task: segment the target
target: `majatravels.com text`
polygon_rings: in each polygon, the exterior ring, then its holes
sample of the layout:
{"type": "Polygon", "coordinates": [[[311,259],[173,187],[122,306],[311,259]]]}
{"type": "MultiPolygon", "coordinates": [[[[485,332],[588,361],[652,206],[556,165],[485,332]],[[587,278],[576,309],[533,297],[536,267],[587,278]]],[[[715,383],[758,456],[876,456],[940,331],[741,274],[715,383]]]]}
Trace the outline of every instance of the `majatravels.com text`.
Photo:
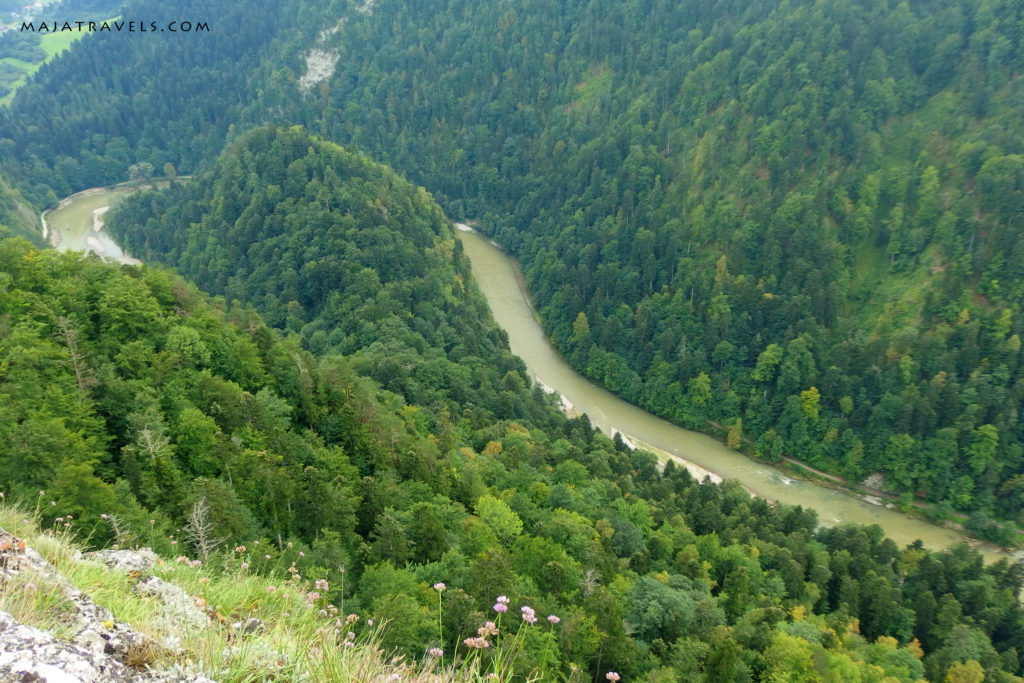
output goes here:
{"type": "Polygon", "coordinates": [[[209,23],[200,21],[173,21],[165,23],[138,21],[115,21],[100,21],[30,22],[23,22],[20,31],[25,32],[50,33],[65,32],[114,32],[137,33],[181,32],[185,33],[210,32],[209,23]]]}

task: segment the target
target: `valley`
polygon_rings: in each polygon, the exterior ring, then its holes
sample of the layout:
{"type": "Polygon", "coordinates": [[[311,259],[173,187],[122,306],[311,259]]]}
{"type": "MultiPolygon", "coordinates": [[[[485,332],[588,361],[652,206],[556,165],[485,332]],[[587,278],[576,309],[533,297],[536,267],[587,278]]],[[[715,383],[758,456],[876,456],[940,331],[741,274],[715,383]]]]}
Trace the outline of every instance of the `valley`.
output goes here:
{"type": "MultiPolygon", "coordinates": [[[[577,373],[552,346],[538,321],[514,262],[496,246],[477,232],[462,229],[459,236],[473,264],[473,271],[497,321],[508,334],[511,350],[524,359],[531,374],[540,382],[565,396],[575,411],[587,414],[594,425],[610,436],[614,430],[721,477],[738,481],[755,494],[786,505],[801,505],[815,510],[822,524],[828,526],[848,522],[880,525],[887,535],[902,546],[921,539],[928,548],[941,549],[963,541],[964,537],[959,533],[866,501],[843,491],[818,485],[809,480],[791,478],[777,468],[753,461],[708,435],[681,428],[624,401],[577,373]]],[[[994,549],[982,547],[978,549],[990,562],[1008,556],[994,549]]]]}
{"type": "MultiPolygon", "coordinates": [[[[1024,682],[1024,562],[970,543],[943,524],[1000,547],[1016,546],[1024,519],[1024,78],[1024,40],[1018,1],[720,0],[439,1],[247,0],[238,3],[138,0],[126,12],[160,22],[202,17],[211,35],[127,34],[80,41],[39,68],[0,110],[0,236],[0,295],[0,519],[31,520],[24,534],[74,536],[85,549],[148,546],[166,563],[200,570],[188,591],[230,622],[297,619],[325,681],[345,683],[346,650],[401,658],[428,680],[625,681],[644,683],[792,681],[1024,682]],[[189,181],[134,194],[116,185],[160,174],[189,181]],[[220,599],[227,585],[250,575],[262,598],[220,599]],[[143,261],[138,267],[75,252],[71,246],[143,261]],[[864,500],[835,488],[864,481],[864,500]],[[59,248],[43,248],[39,215],[59,248]]],[[[290,656],[242,658],[212,637],[209,657],[155,650],[147,663],[171,668],[184,656],[217,683],[305,679],[307,667],[290,656]]],[[[19,603],[61,599],[60,595],[0,590],[0,611],[46,622],[46,610],[21,610],[19,603]]]]}
{"type": "MultiPolygon", "coordinates": [[[[516,263],[489,240],[465,224],[457,224],[457,234],[473,266],[473,273],[495,318],[508,335],[511,351],[523,359],[533,378],[548,390],[557,391],[573,414],[586,413],[592,424],[610,437],[617,431],[658,453],[693,467],[692,474],[700,480],[705,473],[739,482],[753,494],[786,505],[800,505],[817,511],[820,524],[831,526],[848,522],[880,525],[888,536],[903,546],[920,539],[927,548],[943,549],[965,540],[962,534],[906,515],[898,511],[804,479],[794,479],[770,465],[755,462],[707,435],[682,428],[624,401],[576,372],[555,350],[540,325],[516,263]]],[[[44,222],[59,235],[55,243],[60,250],[91,251],[122,263],[139,264],[138,260],[126,255],[105,230],[92,230],[94,213],[138,191],[134,187],[122,186],[114,189],[94,188],[61,200],[59,208],[44,215],[44,222]]],[[[976,549],[990,562],[1008,556],[1003,552],[981,545],[976,549]]]]}

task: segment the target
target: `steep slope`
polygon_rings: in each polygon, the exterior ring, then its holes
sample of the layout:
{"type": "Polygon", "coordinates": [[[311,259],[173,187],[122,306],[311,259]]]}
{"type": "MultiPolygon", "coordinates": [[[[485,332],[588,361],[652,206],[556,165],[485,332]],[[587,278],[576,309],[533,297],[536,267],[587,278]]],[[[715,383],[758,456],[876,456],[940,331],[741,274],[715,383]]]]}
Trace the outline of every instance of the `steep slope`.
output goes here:
{"type": "Polygon", "coordinates": [[[345,357],[312,357],[291,340],[281,341],[250,311],[207,300],[176,278],[148,268],[119,267],[10,240],[0,242],[0,453],[0,481],[6,502],[0,509],[0,549],[4,587],[0,597],[5,636],[20,639],[29,616],[61,638],[76,639],[77,608],[67,605],[65,587],[26,573],[18,540],[29,534],[27,517],[48,529],[50,557],[114,616],[92,626],[104,639],[130,625],[164,644],[126,652],[137,667],[193,651],[192,668],[221,681],[251,681],[254,670],[294,680],[352,680],[347,642],[416,660],[435,647],[448,653],[443,661],[426,654],[423,669],[448,668],[456,680],[473,671],[556,680],[615,671],[628,680],[774,680],[842,672],[845,679],[943,680],[963,669],[1014,682],[1024,644],[1019,568],[1004,561],[987,567],[966,546],[935,554],[914,546],[900,550],[875,527],[816,530],[815,514],[751,499],[738,485],[699,485],[684,471],[621,447],[551,410],[552,429],[514,421],[487,422],[466,414],[457,424],[424,425],[420,409],[360,378],[345,357]],[[172,561],[118,575],[76,559],[63,539],[78,536],[95,545],[151,546],[172,561]],[[183,600],[211,621],[174,642],[165,612],[183,600]],[[150,577],[180,584],[183,594],[150,577]]]}
{"type": "Polygon", "coordinates": [[[7,236],[18,236],[26,238],[38,245],[43,245],[43,239],[41,227],[37,212],[22,198],[19,192],[10,187],[4,177],[0,175],[0,235],[7,236]]]}
{"type": "Polygon", "coordinates": [[[551,5],[450,2],[428,9],[402,3],[379,3],[371,15],[353,17],[329,42],[340,54],[333,80],[303,100],[304,117],[334,139],[354,142],[431,188],[450,213],[478,218],[521,259],[548,331],[576,366],[628,399],[684,424],[705,430],[715,421],[752,440],[752,450],[773,461],[785,453],[855,479],[880,470],[892,488],[959,508],[1016,517],[1021,511],[1021,336],[1024,248],[1020,228],[1024,179],[1022,160],[1019,8],[1012,2],[871,3],[854,1],[721,3],[615,2],[594,0],[551,5]]]}
{"type": "MultiPolygon", "coordinates": [[[[130,165],[146,161],[159,170],[169,163],[180,173],[188,173],[219,152],[244,106],[251,103],[268,84],[289,80],[288,66],[279,64],[278,57],[312,41],[325,24],[334,4],[324,2],[251,0],[242,2],[184,0],[173,4],[143,1],[127,3],[122,13],[149,27],[165,28],[172,22],[190,22],[195,29],[189,32],[127,30],[89,33],[68,51],[42,66],[27,85],[20,87],[10,105],[0,108],[0,156],[6,174],[40,210],[74,191],[125,180],[130,165]]],[[[277,120],[277,108],[264,97],[259,121],[277,120]]]]}
{"type": "MultiPolygon", "coordinates": [[[[355,366],[410,402],[429,407],[432,424],[445,412],[457,416],[468,406],[489,416],[527,417],[533,409],[522,401],[527,382],[521,361],[512,357],[479,292],[472,286],[468,267],[451,227],[429,195],[365,156],[309,136],[304,130],[260,128],[243,135],[227,148],[210,171],[168,194],[144,194],[124,203],[109,220],[110,231],[131,251],[147,261],[164,261],[212,293],[254,304],[272,325],[298,332],[313,351],[352,355],[355,366]]],[[[544,414],[531,415],[543,423],[544,414]]]]}
{"type": "Polygon", "coordinates": [[[102,48],[87,61],[57,60],[0,122],[13,176],[37,204],[64,190],[118,177],[133,160],[191,168],[218,149],[230,125],[302,122],[325,137],[366,150],[431,189],[451,215],[481,219],[521,260],[550,335],[577,367],[637,404],[699,429],[730,428],[747,448],[772,461],[787,453],[854,480],[881,471],[891,489],[965,511],[1016,518],[1024,507],[1020,350],[1023,247],[1019,238],[1024,182],[1020,120],[1022,50],[1017,6],[1007,0],[905,3],[852,0],[735,3],[585,0],[551,5],[450,2],[425,7],[386,1],[349,8],[321,5],[300,28],[287,19],[256,27],[247,41],[185,43],[121,42],[129,72],[102,48]],[[298,84],[313,45],[330,57],[334,75],[309,88],[298,84]],[[161,84],[185,80],[197,87],[170,97],[161,84]],[[89,83],[73,103],[57,94],[79,81],[89,83]],[[213,87],[207,70],[245,75],[213,87]]]}

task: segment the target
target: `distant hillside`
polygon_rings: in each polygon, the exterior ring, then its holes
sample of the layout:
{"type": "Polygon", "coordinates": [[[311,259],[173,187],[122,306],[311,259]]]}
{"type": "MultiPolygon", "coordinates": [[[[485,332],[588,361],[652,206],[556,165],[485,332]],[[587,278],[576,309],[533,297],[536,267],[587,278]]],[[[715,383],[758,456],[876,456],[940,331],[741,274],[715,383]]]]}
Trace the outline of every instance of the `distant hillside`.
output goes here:
{"type": "MultiPolygon", "coordinates": [[[[279,56],[311,42],[328,21],[332,2],[249,0],[244,3],[185,0],[173,3],[137,1],[124,6],[125,16],[141,17],[162,27],[173,21],[205,22],[210,32],[96,32],[41,67],[30,82],[18,89],[9,107],[0,107],[0,159],[5,173],[37,208],[43,209],[75,191],[126,180],[128,167],[144,160],[160,170],[169,162],[181,173],[192,173],[202,161],[218,154],[243,110],[269,84],[291,79],[277,62],[279,56]]],[[[278,119],[279,108],[270,103],[258,114],[261,122],[278,119]]]]}
{"type": "Polygon", "coordinates": [[[312,127],[373,153],[434,191],[449,213],[476,218],[523,261],[531,289],[551,337],[577,367],[628,399],[685,425],[708,430],[712,419],[753,442],[751,450],[772,461],[786,453],[856,480],[880,470],[892,489],[960,509],[1017,518],[1024,508],[1021,346],[1024,281],[1024,122],[1020,12],[1015,2],[693,2],[589,1],[516,5],[454,1],[435,6],[381,1],[370,14],[354,15],[321,46],[339,55],[333,77],[297,105],[312,127]]]}
{"type": "Polygon", "coordinates": [[[37,212],[21,197],[19,192],[11,188],[4,178],[0,175],[0,235],[7,236],[19,236],[28,239],[34,243],[41,246],[43,242],[40,220],[37,212]]]}
{"type": "MultiPolygon", "coordinates": [[[[731,428],[744,447],[772,461],[787,454],[855,480],[880,471],[895,492],[943,503],[944,509],[1016,519],[1024,508],[1024,433],[1017,417],[1024,394],[1020,359],[1024,194],[1020,9],[1009,0],[898,3],[855,0],[734,3],[593,0],[516,6],[455,0],[426,7],[384,0],[363,6],[317,5],[299,26],[286,17],[206,42],[119,41],[82,60],[58,60],[0,119],[0,152],[29,199],[43,205],[65,191],[122,177],[128,165],[141,160],[193,169],[218,151],[224,139],[252,125],[301,122],[326,138],[365,150],[428,188],[452,216],[476,218],[521,259],[548,332],[575,366],[628,399],[677,422],[700,429],[731,428]],[[324,78],[302,80],[315,47],[324,78]]],[[[224,22],[234,9],[210,8],[224,22]]]]}

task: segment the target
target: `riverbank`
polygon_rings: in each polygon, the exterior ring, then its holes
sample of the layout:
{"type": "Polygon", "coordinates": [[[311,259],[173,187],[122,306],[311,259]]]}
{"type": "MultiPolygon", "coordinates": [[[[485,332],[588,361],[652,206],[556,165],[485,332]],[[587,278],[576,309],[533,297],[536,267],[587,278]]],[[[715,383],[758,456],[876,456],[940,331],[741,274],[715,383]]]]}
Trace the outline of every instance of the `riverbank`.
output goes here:
{"type": "MultiPolygon", "coordinates": [[[[141,190],[165,187],[172,181],[160,178],[141,185],[138,181],[130,181],[107,187],[94,187],[73,194],[61,200],[56,207],[43,211],[40,215],[43,239],[48,244],[61,251],[93,252],[102,257],[130,265],[140,265],[141,261],[124,252],[105,228],[105,214],[124,198],[141,190]]],[[[191,176],[180,176],[175,180],[188,180],[191,176]]]]}
{"type": "MultiPolygon", "coordinates": [[[[571,367],[551,344],[539,323],[516,265],[497,245],[465,224],[459,224],[457,233],[472,264],[473,272],[499,324],[507,332],[511,350],[525,361],[532,376],[562,396],[604,433],[610,435],[617,430],[634,442],[658,449],[655,453],[683,461],[724,479],[736,480],[754,495],[784,504],[799,505],[816,510],[821,524],[828,526],[849,522],[868,525],[877,524],[898,544],[907,545],[919,539],[929,548],[940,549],[964,542],[977,543],[958,532],[903,513],[894,506],[865,500],[829,479],[810,480],[812,473],[801,474],[751,459],[708,435],[684,429],[628,403],[583,377],[571,367]]],[[[989,562],[1011,556],[994,548],[982,546],[977,548],[989,562]]]]}

